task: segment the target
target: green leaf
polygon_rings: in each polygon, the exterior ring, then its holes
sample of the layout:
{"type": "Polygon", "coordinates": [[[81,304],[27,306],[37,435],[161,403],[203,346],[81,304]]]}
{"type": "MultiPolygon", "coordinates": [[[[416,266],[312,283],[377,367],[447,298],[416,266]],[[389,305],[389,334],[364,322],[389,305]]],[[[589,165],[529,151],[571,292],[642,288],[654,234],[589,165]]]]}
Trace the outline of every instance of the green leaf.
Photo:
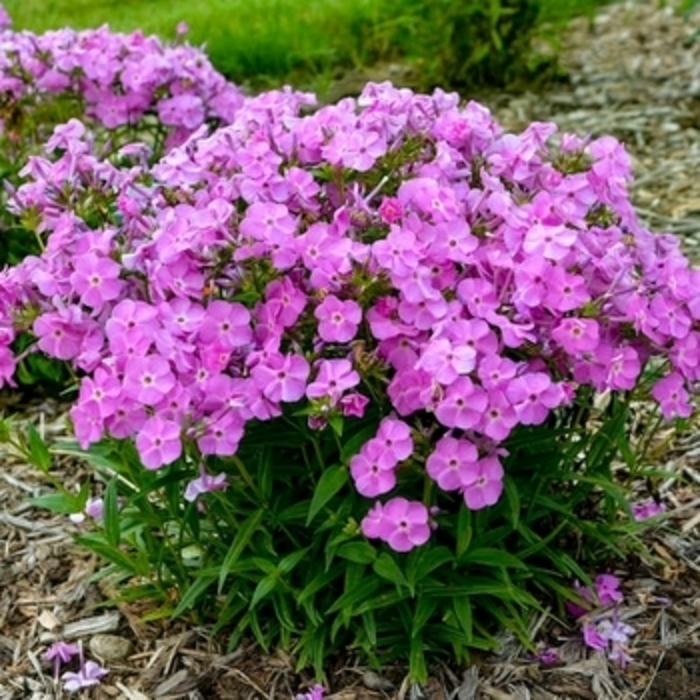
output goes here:
{"type": "Polygon", "coordinates": [[[485,548],[473,549],[468,551],[458,560],[460,564],[478,564],[487,566],[512,568],[527,569],[527,565],[517,557],[501,549],[483,547],[485,548]]]}
{"type": "Polygon", "coordinates": [[[313,498],[310,505],[306,521],[308,527],[314,518],[321,509],[348,481],[348,469],[340,465],[334,465],[325,469],[314,491],[313,498]]]}
{"type": "Polygon", "coordinates": [[[415,558],[410,560],[407,569],[407,578],[412,587],[424,580],[435,570],[454,560],[453,554],[447,547],[443,546],[430,547],[425,546],[414,550],[415,558]]]}
{"type": "Polygon", "coordinates": [[[512,528],[516,529],[519,523],[521,507],[519,494],[517,486],[514,480],[508,477],[506,477],[504,481],[504,487],[506,511],[506,516],[512,528]]]}
{"type": "Polygon", "coordinates": [[[269,595],[278,587],[280,580],[276,574],[269,574],[260,580],[253,594],[250,604],[251,609],[255,607],[260,601],[269,595]]]}
{"type": "Polygon", "coordinates": [[[29,424],[27,429],[29,442],[29,456],[33,465],[44,472],[48,472],[51,465],[51,455],[47,447],[36,429],[33,425],[29,424]]]}
{"type": "Polygon", "coordinates": [[[373,569],[376,574],[385,579],[390,581],[400,587],[408,586],[405,576],[396,562],[389,553],[383,552],[373,564],[373,569]]]}
{"type": "Polygon", "coordinates": [[[81,512],[84,506],[79,496],[66,493],[51,493],[28,499],[31,504],[48,510],[52,512],[67,515],[81,512]]]}
{"type": "Polygon", "coordinates": [[[471,511],[462,505],[459,512],[457,526],[456,556],[461,557],[467,550],[471,542],[473,534],[472,517],[471,511]]]}
{"type": "Polygon", "coordinates": [[[452,602],[452,607],[456,619],[466,638],[467,643],[470,643],[473,636],[473,618],[472,605],[470,597],[466,596],[456,596],[452,602]]]}
{"type": "Polygon", "coordinates": [[[417,636],[413,636],[410,642],[409,661],[409,674],[410,680],[414,683],[426,683],[428,676],[422,636],[419,633],[417,636]]]}
{"type": "Polygon", "coordinates": [[[328,417],[328,423],[333,431],[338,437],[342,437],[343,433],[344,423],[344,419],[342,415],[337,414],[333,414],[328,417]]]}
{"type": "Polygon", "coordinates": [[[374,562],[377,557],[377,551],[373,546],[366,542],[348,542],[340,546],[336,552],[336,556],[349,561],[362,564],[369,564],[374,562]]]}
{"type": "Polygon", "coordinates": [[[381,588],[381,583],[379,579],[371,576],[366,576],[355,586],[348,590],[335,601],[328,610],[328,613],[337,612],[343,610],[347,610],[349,614],[348,617],[352,616],[355,606],[360,603],[373,598],[381,588]]]}
{"type": "Polygon", "coordinates": [[[280,562],[278,568],[281,573],[286,574],[290,573],[297,565],[300,562],[305,558],[311,547],[307,547],[283,558],[280,562]]]}
{"type": "Polygon", "coordinates": [[[211,576],[204,576],[197,579],[185,592],[176,608],[172,613],[172,617],[177,617],[195,605],[207,592],[216,579],[211,576]]]}
{"type": "Polygon", "coordinates": [[[300,605],[304,604],[318,592],[325,589],[329,584],[343,573],[342,567],[335,567],[329,571],[323,572],[311,579],[298,595],[297,601],[300,605]]]}
{"type": "Polygon", "coordinates": [[[377,643],[377,627],[375,618],[373,612],[369,611],[362,614],[362,621],[364,632],[367,638],[367,640],[372,647],[376,647],[377,643]]]}
{"type": "Polygon", "coordinates": [[[131,557],[121,550],[112,546],[103,540],[100,535],[90,534],[86,535],[80,535],[76,539],[80,544],[107,560],[113,563],[123,571],[135,576],[140,576],[147,577],[150,572],[148,562],[139,561],[131,557]]]}
{"type": "Polygon", "coordinates": [[[263,510],[257,510],[246,519],[238,531],[221,565],[218,583],[218,592],[221,593],[227,577],[234,568],[245,548],[247,546],[255,532],[263,516],[263,510]]]}
{"type": "Polygon", "coordinates": [[[113,478],[109,482],[105,491],[104,497],[103,525],[108,543],[114,547],[118,547],[120,543],[121,538],[119,509],[117,495],[117,481],[113,478]]]}
{"type": "Polygon", "coordinates": [[[435,611],[436,610],[438,601],[436,599],[426,596],[419,597],[416,605],[415,612],[412,618],[411,634],[413,637],[417,636],[428,622],[435,611]]]}

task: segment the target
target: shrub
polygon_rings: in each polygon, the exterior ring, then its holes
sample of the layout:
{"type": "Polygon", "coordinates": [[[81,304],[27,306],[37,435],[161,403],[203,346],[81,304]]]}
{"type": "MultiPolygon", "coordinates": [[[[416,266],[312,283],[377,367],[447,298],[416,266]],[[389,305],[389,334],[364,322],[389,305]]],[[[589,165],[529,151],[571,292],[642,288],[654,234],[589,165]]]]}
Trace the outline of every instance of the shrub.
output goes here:
{"type": "MultiPolygon", "coordinates": [[[[89,131],[75,120],[55,130],[44,157],[31,157],[12,204],[15,215],[34,223],[44,251],[2,272],[0,378],[9,383],[17,360],[12,342],[18,333],[33,333],[36,351],[69,364],[80,383],[71,418],[78,444],[62,448],[86,456],[106,482],[101,514],[88,490],[39,501],[57,509],[97,514],[95,529],[77,538],[111,563],[128,596],[154,595],[163,606],[152,615],[198,614],[231,632],[231,643],[250,633],[266,648],[281,645],[320,672],[330,650],[352,645],[376,661],[408,656],[413,679],[426,678],[426,654],[494,647],[496,625],[505,626],[528,644],[528,620],[543,592],[566,597],[571,576],[586,582],[585,558],[635,547],[633,514],[611,466],[621,454],[632,473],[641,471],[627,432],[631,402],[650,393],[667,419],[691,414],[689,391],[698,376],[698,277],[671,236],[655,235],[642,228],[626,195],[630,160],[617,140],[560,135],[553,124],[535,123],[519,135],[504,133],[484,107],[438,90],[431,97],[373,83],[359,97],[314,111],[312,96],[284,90],[245,100],[229,125],[208,136],[199,132],[150,167],[135,147],[123,148],[115,160],[95,156],[89,131]]],[[[23,448],[50,475],[48,456],[35,435],[23,448]]]]}

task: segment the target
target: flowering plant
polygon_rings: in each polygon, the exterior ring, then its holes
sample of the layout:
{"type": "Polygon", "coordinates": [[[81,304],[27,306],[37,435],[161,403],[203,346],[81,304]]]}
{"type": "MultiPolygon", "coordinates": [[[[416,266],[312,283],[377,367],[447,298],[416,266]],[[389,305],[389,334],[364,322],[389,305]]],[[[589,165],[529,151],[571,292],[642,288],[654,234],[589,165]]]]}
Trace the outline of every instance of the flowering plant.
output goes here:
{"type": "Polygon", "coordinates": [[[519,135],[504,133],[484,107],[440,91],[422,96],[384,84],[369,84],[360,97],[315,110],[312,96],[286,90],[244,100],[226,128],[196,133],[150,167],[135,146],[124,147],[116,161],[96,154],[90,132],[77,120],[56,129],[42,157],[31,157],[12,203],[14,214],[32,222],[45,248],[0,275],[0,379],[11,382],[17,360],[13,343],[21,331],[34,335],[36,351],[68,363],[80,384],[71,417],[79,447],[108,479],[98,530],[79,536],[133,583],[138,594],[160,594],[165,614],[219,608],[219,626],[234,625],[233,640],[249,629],[264,646],[281,643],[320,669],[330,646],[352,642],[371,656],[408,654],[414,678],[425,677],[425,650],[494,645],[487,619],[493,617],[527,641],[527,614],[538,604],[525,585],[560,591],[557,576],[586,575],[560,544],[574,531],[586,534],[588,548],[610,545],[632,512],[610,469],[619,452],[636,468],[626,434],[629,401],[649,392],[667,419],[691,414],[690,390],[698,375],[698,278],[672,237],[652,234],[641,226],[628,199],[629,159],[618,141],[563,135],[555,142],[555,125],[535,123],[519,135]],[[174,610],[165,604],[172,586],[180,591],[174,610]]]}
{"type": "MultiPolygon", "coordinates": [[[[40,244],[35,235],[36,222],[31,220],[31,210],[23,212],[28,219],[15,216],[7,206],[7,195],[19,181],[18,173],[29,156],[38,154],[56,126],[76,116],[98,129],[96,133],[108,151],[115,153],[126,144],[139,142],[132,157],[155,160],[201,127],[228,123],[244,98],[239,90],[214,69],[202,51],[185,44],[169,45],[138,32],[126,35],[112,32],[108,28],[80,31],[65,29],[38,34],[12,30],[10,19],[0,5],[0,174],[5,182],[0,194],[0,265],[15,264],[28,255],[40,253],[40,244]]],[[[54,382],[64,387],[67,376],[55,364],[35,357],[22,365],[19,378],[23,384],[54,382]]],[[[47,173],[46,185],[50,186],[51,176],[47,173]]]]}

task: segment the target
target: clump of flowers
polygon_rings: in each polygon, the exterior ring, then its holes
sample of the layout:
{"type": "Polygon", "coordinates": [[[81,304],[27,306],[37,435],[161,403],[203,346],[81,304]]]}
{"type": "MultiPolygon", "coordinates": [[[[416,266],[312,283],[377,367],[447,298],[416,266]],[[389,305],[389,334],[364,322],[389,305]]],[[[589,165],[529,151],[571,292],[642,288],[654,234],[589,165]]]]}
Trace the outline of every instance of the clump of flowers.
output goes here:
{"type": "Polygon", "coordinates": [[[77,112],[93,120],[98,125],[110,130],[143,124],[146,116],[157,117],[158,122],[170,132],[170,144],[181,142],[205,123],[228,123],[243,100],[240,91],[215,70],[203,52],[186,44],[168,45],[156,37],[137,32],[122,34],[111,31],[108,27],[79,31],[67,28],[39,34],[12,30],[8,19],[0,29],[0,88],[4,96],[2,134],[11,141],[21,139],[23,122],[33,120],[33,114],[47,112],[45,106],[57,98],[77,104],[77,112]]]}
{"type": "Polygon", "coordinates": [[[629,646],[631,638],[635,633],[635,629],[621,619],[621,607],[624,601],[624,595],[620,588],[620,579],[610,574],[597,575],[592,588],[575,585],[575,589],[580,598],[580,604],[571,603],[567,606],[580,625],[584,643],[592,650],[605,652],[609,659],[624,667],[631,659],[629,646]]]}
{"type": "MultiPolygon", "coordinates": [[[[483,510],[500,502],[506,479],[509,437],[519,428],[540,425],[573,403],[581,391],[629,392],[637,387],[648,364],[662,368],[651,394],[667,419],[691,413],[690,391],[699,374],[700,306],[696,292],[700,279],[671,236],[652,234],[641,226],[626,195],[631,163],[622,145],[610,136],[594,139],[556,134],[556,125],[536,122],[520,134],[505,134],[484,107],[438,90],[430,97],[386,84],[369,84],[361,96],[313,111],[314,97],[285,89],[245,100],[226,126],[211,134],[197,133],[150,168],[128,148],[117,163],[95,154],[90,132],[77,120],[56,130],[43,156],[30,159],[12,206],[46,241],[45,250],[0,275],[0,381],[10,383],[17,362],[12,342],[22,330],[34,333],[36,350],[69,363],[82,379],[71,417],[78,440],[86,448],[105,437],[133,441],[144,468],[156,471],[175,461],[233,457],[250,426],[303,412],[312,431],[332,430],[342,436],[343,425],[370,421],[373,431],[345,460],[356,489],[369,500],[361,531],[403,553],[428,542],[441,519],[429,517],[431,507],[483,510]]],[[[224,486],[204,471],[188,488],[187,499],[224,486]]]]}
{"type": "Polygon", "coordinates": [[[57,679],[62,666],[70,662],[76,655],[80,657],[80,663],[78,671],[66,671],[60,676],[64,684],[63,687],[66,692],[75,692],[98,685],[103,677],[109,674],[108,670],[91,660],[85,660],[82,650],[82,646],[59,641],[51,645],[44,655],[45,660],[54,662],[55,675],[57,679]]]}

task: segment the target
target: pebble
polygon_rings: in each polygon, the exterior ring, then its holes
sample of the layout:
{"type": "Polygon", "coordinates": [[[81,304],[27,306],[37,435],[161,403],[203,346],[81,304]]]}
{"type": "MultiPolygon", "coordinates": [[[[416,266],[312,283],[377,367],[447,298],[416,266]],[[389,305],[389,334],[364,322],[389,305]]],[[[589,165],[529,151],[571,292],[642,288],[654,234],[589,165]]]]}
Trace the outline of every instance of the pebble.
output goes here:
{"type": "Polygon", "coordinates": [[[133,646],[130,640],[116,635],[104,634],[97,634],[90,639],[89,646],[92,653],[104,661],[121,661],[130,655],[133,646]]]}

